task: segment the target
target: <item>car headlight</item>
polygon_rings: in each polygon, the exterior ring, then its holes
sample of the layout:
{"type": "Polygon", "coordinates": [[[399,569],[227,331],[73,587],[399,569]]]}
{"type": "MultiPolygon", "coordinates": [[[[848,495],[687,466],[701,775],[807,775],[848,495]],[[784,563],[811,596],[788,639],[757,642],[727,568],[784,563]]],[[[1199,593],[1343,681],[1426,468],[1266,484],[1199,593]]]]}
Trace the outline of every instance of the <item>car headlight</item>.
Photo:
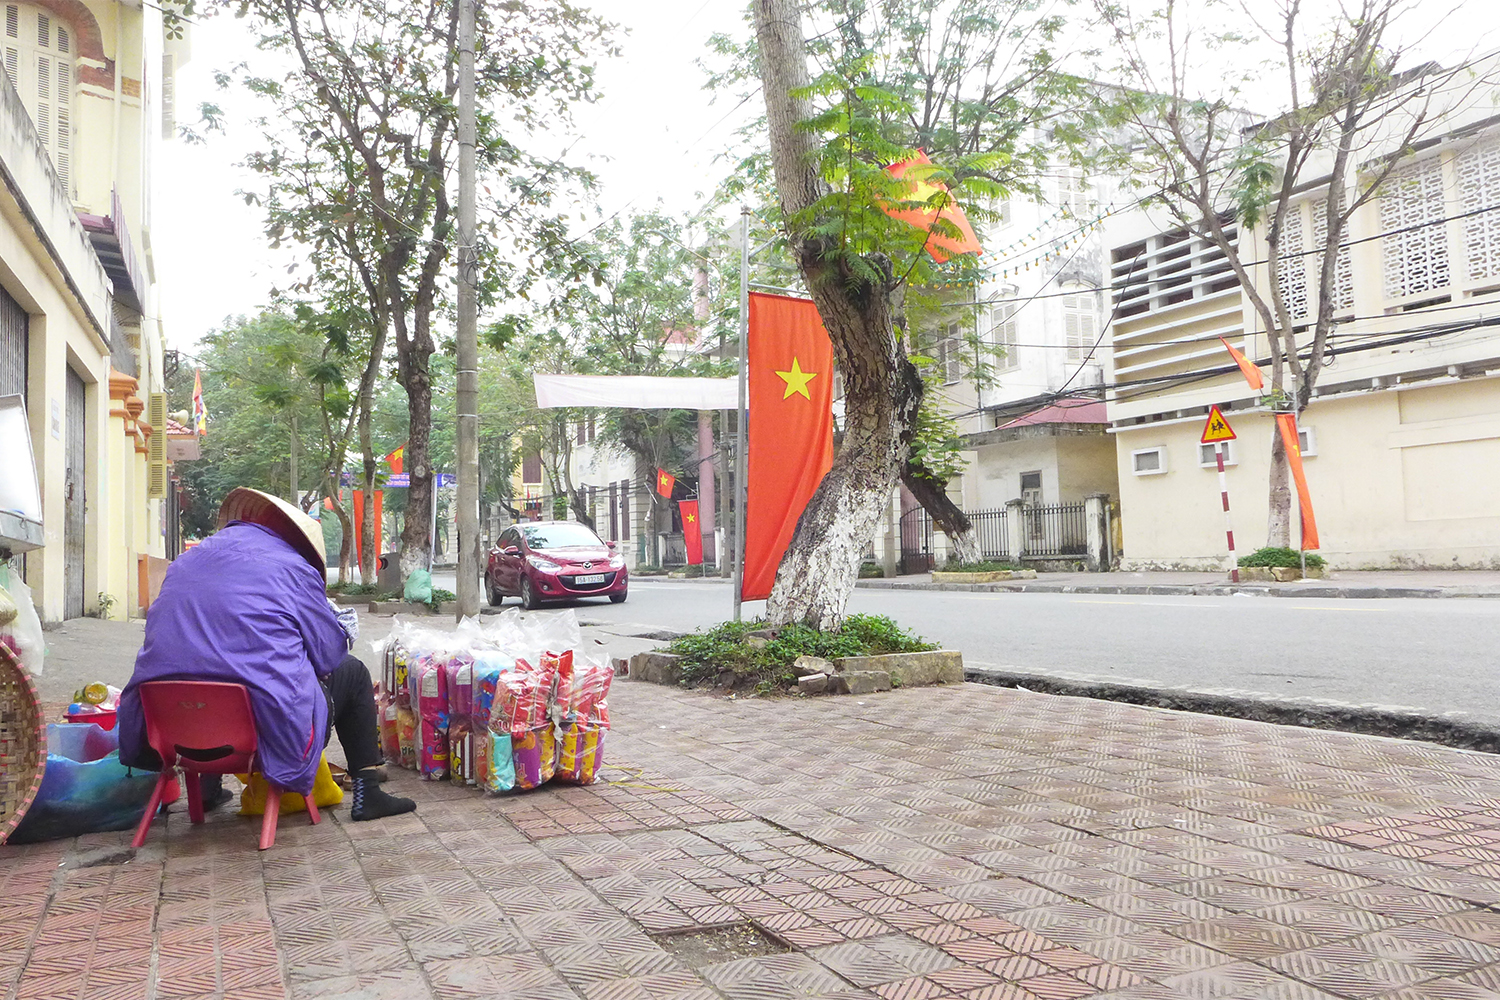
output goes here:
{"type": "Polygon", "coordinates": [[[620,556],[615,556],[610,559],[608,564],[611,569],[618,570],[625,567],[626,561],[624,557],[620,556]]]}
{"type": "Polygon", "coordinates": [[[526,557],[529,564],[535,568],[543,571],[554,572],[560,569],[560,565],[553,561],[544,557],[532,554],[526,557]]]}

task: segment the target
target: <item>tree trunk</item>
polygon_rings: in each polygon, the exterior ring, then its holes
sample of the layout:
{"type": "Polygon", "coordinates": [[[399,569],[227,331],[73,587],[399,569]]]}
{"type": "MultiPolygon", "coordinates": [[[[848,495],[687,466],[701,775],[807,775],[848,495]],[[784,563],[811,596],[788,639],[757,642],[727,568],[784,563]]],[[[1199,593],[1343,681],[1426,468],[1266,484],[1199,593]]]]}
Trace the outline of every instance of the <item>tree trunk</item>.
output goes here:
{"type": "Polygon", "coordinates": [[[400,561],[403,578],[418,569],[430,569],[431,525],[435,498],[433,489],[434,479],[429,457],[431,422],[431,385],[427,354],[412,349],[404,381],[408,399],[409,428],[405,454],[406,467],[410,475],[404,522],[401,537],[400,561]]]}
{"type": "Polygon", "coordinates": [[[1269,507],[1266,546],[1290,548],[1291,509],[1292,505],[1288,461],[1280,434],[1273,422],[1273,431],[1269,485],[1269,507]]]}
{"type": "Polygon", "coordinates": [[[984,558],[973,524],[964,511],[953,502],[946,492],[945,484],[933,476],[920,462],[908,458],[903,466],[901,480],[931,517],[935,526],[948,537],[951,549],[949,562],[953,564],[967,564],[981,562],[984,558]]]}
{"type": "Polygon", "coordinates": [[[808,221],[795,221],[815,205],[824,189],[816,170],[812,135],[798,126],[811,116],[804,92],[808,84],[805,46],[798,7],[790,0],[754,0],[753,8],[774,173],[784,216],[796,228],[788,234],[802,273],[830,337],[845,386],[845,433],[832,466],[803,512],[779,568],[766,610],[772,624],[799,622],[823,629],[838,629],[866,546],[880,525],[909,443],[912,423],[922,392],[920,378],[900,347],[893,315],[893,296],[900,287],[888,259],[872,254],[866,260],[880,276],[874,281],[856,277],[825,247],[808,240],[808,221]]]}

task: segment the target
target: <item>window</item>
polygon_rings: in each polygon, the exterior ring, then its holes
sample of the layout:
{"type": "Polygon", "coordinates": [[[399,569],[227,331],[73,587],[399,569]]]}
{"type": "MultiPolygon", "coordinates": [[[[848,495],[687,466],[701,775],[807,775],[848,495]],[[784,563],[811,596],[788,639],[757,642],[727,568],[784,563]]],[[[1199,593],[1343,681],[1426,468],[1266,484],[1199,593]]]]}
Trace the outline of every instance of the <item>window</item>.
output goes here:
{"type": "Polygon", "coordinates": [[[1066,358],[1070,361],[1082,361],[1089,358],[1095,351],[1098,340],[1098,323],[1094,292],[1073,283],[1064,286],[1064,292],[1072,292],[1061,297],[1066,345],[1066,358]]]}
{"type": "Polygon", "coordinates": [[[71,100],[73,88],[73,59],[70,30],[63,22],[53,22],[53,15],[26,4],[7,4],[5,11],[4,68],[31,117],[41,144],[48,152],[58,177],[71,198],[72,188],[71,160],[74,142],[71,113],[71,100]]]}
{"type": "Polygon", "coordinates": [[[1061,168],[1057,176],[1057,205],[1075,217],[1084,217],[1090,212],[1087,183],[1080,170],[1073,168],[1061,168]]]}
{"type": "Polygon", "coordinates": [[[1278,283],[1280,292],[1291,319],[1295,322],[1309,320],[1308,290],[1309,258],[1303,255],[1304,248],[1302,206],[1300,202],[1288,206],[1282,230],[1278,261],[1278,283]]]}
{"type": "Polygon", "coordinates": [[[1458,155],[1455,164],[1462,212],[1471,213],[1462,223],[1464,232],[1467,276],[1472,281],[1500,280],[1500,221],[1495,212],[1485,211],[1500,199],[1500,143],[1490,141],[1458,155]]]}
{"type": "MultiPolygon", "coordinates": [[[[1199,443],[1199,463],[1202,468],[1217,470],[1217,458],[1214,444],[1210,443],[1206,444],[1199,443]]],[[[1237,450],[1235,446],[1236,442],[1231,440],[1224,442],[1224,462],[1225,466],[1237,465],[1237,450]]]]}
{"type": "Polygon", "coordinates": [[[1021,498],[1027,506],[1039,506],[1043,503],[1042,486],[1042,473],[1038,471],[1021,473],[1020,478],[1020,488],[1021,498]]]}
{"type": "Polygon", "coordinates": [[[542,460],[539,451],[524,456],[522,464],[522,481],[523,485],[541,484],[542,480],[542,460]]]}
{"type": "Polygon", "coordinates": [[[1298,435],[1299,439],[1299,449],[1304,458],[1316,457],[1317,453],[1317,441],[1315,432],[1312,427],[1299,427],[1298,435]]]}
{"type": "Polygon", "coordinates": [[[1381,231],[1389,234],[1382,238],[1385,298],[1399,299],[1446,287],[1450,285],[1450,266],[1446,227],[1436,223],[1444,217],[1445,207],[1441,162],[1436,156],[1392,172],[1382,187],[1379,199],[1381,231]]]}
{"type": "Polygon", "coordinates": [[[575,431],[575,444],[580,445],[584,444],[586,440],[587,427],[585,421],[581,420],[576,422],[575,431]]]}
{"type": "MultiPolygon", "coordinates": [[[[1013,368],[1019,364],[1017,345],[1018,337],[1016,314],[1019,305],[1014,302],[1004,302],[991,306],[989,313],[990,342],[1001,351],[995,362],[997,368],[1013,368]]],[[[1016,293],[1016,289],[1008,289],[1002,292],[1002,297],[1013,297],[1016,293]]]]}
{"type": "Polygon", "coordinates": [[[954,322],[947,325],[944,336],[937,342],[935,356],[937,371],[945,384],[951,384],[962,380],[963,360],[962,356],[963,340],[960,323],[954,322]]]}
{"type": "MultiPolygon", "coordinates": [[[[1336,314],[1348,313],[1354,309],[1352,282],[1352,265],[1349,248],[1345,247],[1337,251],[1334,287],[1332,291],[1332,308],[1336,314]]],[[[1329,198],[1316,202],[1313,206],[1312,229],[1312,239],[1315,246],[1321,248],[1326,246],[1328,239],[1328,223],[1330,204],[1334,205],[1334,212],[1342,212],[1344,204],[1343,192],[1339,192],[1336,198],[1329,198]]],[[[1349,232],[1346,224],[1340,242],[1346,244],[1349,240],[1349,232]]],[[[1320,274],[1322,257],[1318,257],[1315,270],[1310,273],[1320,274]]]]}
{"type": "Polygon", "coordinates": [[[1131,451],[1132,473],[1138,476],[1164,474],[1167,470],[1166,450],[1163,446],[1131,451]]]}
{"type": "Polygon", "coordinates": [[[596,415],[590,414],[587,420],[587,443],[593,444],[596,439],[596,415]]]}

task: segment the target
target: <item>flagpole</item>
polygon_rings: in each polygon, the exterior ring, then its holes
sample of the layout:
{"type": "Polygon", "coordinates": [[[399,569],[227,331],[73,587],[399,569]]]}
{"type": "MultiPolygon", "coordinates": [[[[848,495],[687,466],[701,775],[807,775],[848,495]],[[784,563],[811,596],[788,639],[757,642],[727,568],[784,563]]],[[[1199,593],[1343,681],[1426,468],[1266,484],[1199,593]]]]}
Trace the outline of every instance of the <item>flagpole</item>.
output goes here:
{"type": "Polygon", "coordinates": [[[745,521],[745,490],[747,435],[747,366],[750,208],[742,204],[741,223],[740,289],[738,401],[734,487],[735,526],[734,530],[733,621],[742,621],[742,595],[745,521]]]}

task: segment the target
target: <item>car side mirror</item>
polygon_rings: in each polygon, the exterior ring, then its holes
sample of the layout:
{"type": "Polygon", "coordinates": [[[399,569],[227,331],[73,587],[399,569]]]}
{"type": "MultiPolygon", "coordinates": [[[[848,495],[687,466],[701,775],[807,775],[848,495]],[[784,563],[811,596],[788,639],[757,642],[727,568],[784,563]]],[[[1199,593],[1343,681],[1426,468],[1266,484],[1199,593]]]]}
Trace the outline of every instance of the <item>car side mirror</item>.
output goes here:
{"type": "Polygon", "coordinates": [[[614,551],[617,547],[616,541],[610,540],[605,543],[609,550],[614,551]]]}
{"type": "Polygon", "coordinates": [[[511,556],[516,556],[520,555],[520,549],[515,546],[509,546],[503,549],[503,554],[511,556]]]}

